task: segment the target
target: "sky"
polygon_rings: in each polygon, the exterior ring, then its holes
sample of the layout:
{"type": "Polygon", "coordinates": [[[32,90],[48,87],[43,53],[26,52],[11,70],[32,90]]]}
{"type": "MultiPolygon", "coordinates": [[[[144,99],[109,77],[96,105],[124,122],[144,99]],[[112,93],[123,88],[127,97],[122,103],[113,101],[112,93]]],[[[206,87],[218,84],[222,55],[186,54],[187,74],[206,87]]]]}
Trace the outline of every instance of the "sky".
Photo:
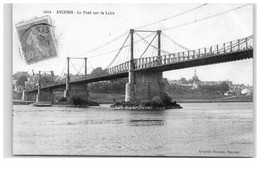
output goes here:
{"type": "MultiPolygon", "coordinates": [[[[118,52],[117,51],[103,55],[101,54],[119,49],[127,37],[130,29],[156,22],[158,23],[141,28],[148,30],[161,30],[166,35],[182,45],[190,49],[196,49],[249,36],[253,34],[253,4],[222,15],[202,21],[177,27],[186,23],[191,22],[244,5],[245,4],[208,4],[188,13],[173,17],[173,16],[202,5],[203,4],[50,4],[38,5],[30,4],[14,4],[13,9],[13,73],[20,71],[38,72],[40,70],[48,71],[51,70],[57,75],[61,75],[66,69],[66,57],[88,57],[88,74],[96,67],[106,68],[118,52]],[[20,46],[15,26],[19,22],[31,20],[37,17],[41,17],[45,15],[44,10],[51,11],[50,17],[52,21],[53,29],[57,43],[58,57],[31,65],[27,65],[20,55],[20,46]],[[73,11],[73,14],[57,14],[58,10],[66,10],[73,11]],[[105,44],[105,46],[92,52],[86,52],[105,44]],[[101,11],[109,14],[105,15],[101,15],[101,11]],[[84,14],[84,11],[91,12],[91,14],[84,14]],[[115,42],[110,41],[120,36],[115,42]],[[171,29],[166,29],[174,26],[178,26],[171,29]],[[81,11],[81,15],[76,13],[81,11]],[[100,12],[95,15],[94,12],[100,12]],[[168,19],[163,21],[158,20],[168,19]]],[[[198,77],[203,81],[217,81],[230,80],[234,83],[253,85],[253,59],[183,69],[164,72],[163,76],[172,80],[177,80],[183,77],[191,79],[196,69],[198,77]]],[[[162,49],[173,53],[183,51],[164,36],[162,36],[162,49]]],[[[129,47],[125,47],[111,66],[113,66],[129,60],[129,47]]],[[[139,58],[148,44],[140,41],[135,45],[134,52],[134,57],[139,58]]],[[[76,74],[83,65],[83,60],[71,60],[71,72],[76,74]]],[[[144,56],[156,55],[156,49],[149,48],[144,56]]],[[[138,33],[141,37],[146,37],[149,33],[138,33]]],[[[147,41],[151,41],[154,35],[147,37],[147,41]]],[[[135,35],[134,40],[140,39],[139,35],[135,35]]],[[[156,47],[156,38],[153,43],[156,47]]],[[[129,38],[126,43],[129,44],[129,38]]],[[[80,73],[84,72],[83,68],[80,73]]]]}

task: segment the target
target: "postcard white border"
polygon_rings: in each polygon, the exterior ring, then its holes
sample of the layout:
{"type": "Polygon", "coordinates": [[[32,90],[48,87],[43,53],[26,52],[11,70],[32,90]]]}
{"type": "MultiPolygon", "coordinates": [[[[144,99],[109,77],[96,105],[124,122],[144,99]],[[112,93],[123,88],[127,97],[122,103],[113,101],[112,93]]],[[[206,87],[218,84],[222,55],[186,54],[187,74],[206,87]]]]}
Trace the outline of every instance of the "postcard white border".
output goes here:
{"type": "MultiPolygon", "coordinates": [[[[54,159],[52,158],[27,157],[22,159],[18,158],[15,159],[1,158],[0,162],[1,176],[0,180],[4,183],[34,184],[49,183],[60,183],[64,184],[69,183],[140,183],[216,183],[233,183],[237,184],[244,183],[260,183],[259,171],[260,169],[260,158],[246,159],[234,159],[220,158],[212,159],[174,158],[170,159],[156,158],[83,158],[79,157],[54,159]]],[[[1,132],[5,131],[4,137],[1,135],[1,150],[5,148],[4,157],[10,157],[9,151],[11,143],[11,135],[7,135],[11,133],[10,122],[10,117],[11,112],[7,110],[11,107],[11,95],[8,94],[11,84],[7,81],[11,81],[11,73],[12,65],[8,62],[12,61],[11,56],[11,51],[6,48],[11,48],[10,43],[5,43],[4,47],[8,50],[4,50],[5,57],[1,67],[5,77],[1,81],[1,95],[3,100],[1,106],[2,110],[0,115],[5,115],[4,119],[4,130],[1,125],[1,132]],[[3,137],[5,141],[3,145],[3,137]]],[[[259,64],[256,64],[255,77],[256,90],[259,96],[259,80],[256,81],[257,75],[257,69],[259,72],[259,64]]],[[[213,1],[216,3],[237,3],[236,1],[213,1]]],[[[259,128],[256,124],[255,131],[259,132],[259,128]]],[[[13,40],[10,34],[6,39],[13,40]]],[[[260,113],[257,107],[255,116],[260,113]]],[[[145,0],[147,3],[156,1],[149,0],[145,0]]],[[[178,3],[170,1],[163,1],[169,3],[178,3]]],[[[258,47],[255,52],[260,54],[258,47]]],[[[47,0],[43,2],[55,2],[54,1],[47,0]]],[[[258,101],[256,106],[259,107],[259,100],[255,98],[258,101]]],[[[140,3],[140,1],[132,1],[130,2],[140,3]]],[[[257,148],[259,148],[259,141],[257,141],[257,148]]],[[[241,1],[244,3],[248,3],[248,1],[241,1]]],[[[254,0],[250,2],[258,3],[254,0]]],[[[60,1],[55,1],[58,3],[63,3],[60,1]]],[[[157,3],[162,3],[162,1],[157,1],[157,3]]],[[[181,3],[188,2],[183,0],[181,3]]],[[[82,4],[87,1],[81,1],[82,4]]],[[[93,3],[98,1],[90,1],[93,3]]],[[[1,53],[4,51],[2,47],[1,53]]],[[[30,2],[35,4],[35,1],[30,2]]],[[[119,3],[122,1],[116,1],[119,3]]],[[[193,1],[199,3],[199,1],[193,1]]]]}

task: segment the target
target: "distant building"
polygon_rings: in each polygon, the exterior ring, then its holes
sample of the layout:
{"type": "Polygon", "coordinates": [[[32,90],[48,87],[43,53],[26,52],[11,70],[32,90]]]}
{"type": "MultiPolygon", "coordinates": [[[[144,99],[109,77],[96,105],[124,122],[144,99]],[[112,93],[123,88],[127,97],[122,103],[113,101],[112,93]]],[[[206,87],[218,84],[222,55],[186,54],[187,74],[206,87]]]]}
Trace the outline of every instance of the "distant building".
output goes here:
{"type": "Polygon", "coordinates": [[[192,81],[196,83],[200,82],[200,81],[197,75],[196,70],[194,72],[194,76],[192,77],[192,81]]]}
{"type": "Polygon", "coordinates": [[[224,81],[202,81],[201,80],[200,85],[210,85],[208,86],[218,85],[222,83],[224,81]]]}
{"type": "Polygon", "coordinates": [[[226,80],[227,81],[222,81],[228,84],[230,88],[231,84],[232,86],[232,81],[226,80]]]}
{"type": "Polygon", "coordinates": [[[198,89],[198,84],[194,81],[191,88],[193,90],[198,89]]]}
{"type": "Polygon", "coordinates": [[[21,92],[25,89],[24,88],[22,85],[18,85],[17,87],[16,81],[18,80],[12,80],[13,84],[13,92],[19,93],[23,93],[21,92]]]}
{"type": "Polygon", "coordinates": [[[16,91],[17,90],[16,86],[17,88],[16,83],[17,80],[12,80],[13,84],[12,89],[13,87],[13,91],[16,91]]]}
{"type": "Polygon", "coordinates": [[[251,95],[253,91],[251,89],[247,88],[246,88],[242,90],[241,91],[241,95],[246,95],[247,96],[251,95]]]}
{"type": "Polygon", "coordinates": [[[17,94],[18,93],[22,93],[24,89],[25,88],[21,85],[18,85],[16,89],[17,94]]]}
{"type": "Polygon", "coordinates": [[[245,88],[241,88],[241,86],[234,85],[233,86],[232,81],[227,80],[225,81],[201,81],[198,76],[196,71],[195,69],[192,79],[188,80],[187,80],[184,78],[183,78],[179,80],[169,80],[169,84],[172,85],[174,84],[177,85],[191,87],[192,90],[198,89],[200,85],[201,86],[209,85],[207,86],[219,85],[223,83],[229,84],[228,85],[231,90],[230,93],[237,93],[238,90],[240,94],[240,91],[245,88]]]}
{"type": "Polygon", "coordinates": [[[197,75],[196,71],[195,69],[194,76],[192,78],[192,83],[193,81],[192,88],[193,89],[197,89],[198,87],[198,85],[207,85],[211,86],[215,85],[219,85],[224,82],[228,84],[230,86],[232,85],[232,81],[227,80],[225,81],[201,81],[197,75]]]}
{"type": "Polygon", "coordinates": [[[170,80],[168,81],[170,85],[176,84],[177,85],[181,85],[182,83],[182,81],[180,80],[170,80]]]}
{"type": "Polygon", "coordinates": [[[229,91],[226,92],[225,95],[252,95],[253,91],[253,86],[251,86],[247,85],[247,86],[243,84],[233,84],[229,86],[229,91]]]}

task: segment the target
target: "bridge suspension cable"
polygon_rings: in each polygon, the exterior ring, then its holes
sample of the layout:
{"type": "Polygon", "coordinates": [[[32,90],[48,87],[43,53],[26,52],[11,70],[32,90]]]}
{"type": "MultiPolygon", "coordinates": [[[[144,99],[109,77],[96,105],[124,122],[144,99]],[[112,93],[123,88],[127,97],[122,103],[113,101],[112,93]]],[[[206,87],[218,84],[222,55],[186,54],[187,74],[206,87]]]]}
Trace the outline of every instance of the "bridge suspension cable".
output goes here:
{"type": "MultiPolygon", "coordinates": [[[[243,8],[252,4],[248,4],[240,6],[236,8],[235,8],[219,13],[193,21],[177,25],[173,26],[163,29],[161,30],[167,30],[175,28],[180,27],[198,22],[219,16],[241,8],[243,8]]],[[[145,27],[156,24],[160,22],[168,20],[179,16],[190,12],[203,7],[207,5],[207,3],[183,12],[161,20],[155,22],[140,26],[139,26],[134,29],[139,29],[145,27]]],[[[122,34],[108,42],[100,46],[82,53],[78,55],[80,55],[90,53],[106,46],[119,39],[129,32],[127,31],[122,34]]],[[[97,57],[108,54],[114,52],[118,51],[121,48],[106,52],[98,55],[90,56],[88,57],[97,57]]],[[[139,40],[135,42],[134,43],[141,41],[139,40]]],[[[130,45],[126,45],[125,47],[129,46],[130,45]]],[[[152,34],[148,36],[148,37],[152,35],[152,34]]]]}
{"type": "Polygon", "coordinates": [[[127,37],[120,48],[118,52],[114,58],[105,69],[109,68],[114,62],[124,47],[126,42],[127,42],[128,39],[130,35],[129,33],[127,37]]]}
{"type": "Polygon", "coordinates": [[[77,69],[73,63],[71,61],[70,63],[76,71],[78,74],[80,70],[81,69],[77,69]]]}
{"type": "Polygon", "coordinates": [[[91,49],[80,54],[78,54],[79,56],[82,55],[87,54],[102,48],[106,46],[119,39],[124,36],[129,32],[127,31],[125,32],[111,40],[111,41],[108,42],[93,49],[91,49]]]}
{"type": "Polygon", "coordinates": [[[141,58],[145,53],[150,46],[152,42],[153,42],[157,35],[156,34],[153,38],[144,51],[140,56],[139,58],[141,58]]]}
{"type": "MultiPolygon", "coordinates": [[[[100,57],[101,56],[115,52],[121,49],[121,46],[120,48],[106,52],[96,55],[88,56],[88,58],[100,57]]],[[[155,33],[152,33],[148,35],[143,38],[147,38],[153,35],[155,33]]],[[[135,44],[143,39],[139,39],[139,40],[134,41],[134,45],[135,44]]],[[[128,47],[131,45],[129,44],[128,44],[123,47],[124,48],[128,47]]]]}
{"type": "Polygon", "coordinates": [[[207,5],[207,4],[208,3],[197,6],[196,7],[180,13],[167,18],[162,19],[155,22],[154,22],[140,26],[139,26],[133,29],[139,29],[141,28],[150,26],[161,22],[166,21],[168,20],[179,16],[190,12],[198,9],[203,7],[207,5]]]}
{"type": "MultiPolygon", "coordinates": [[[[159,23],[163,21],[166,21],[174,18],[179,16],[190,12],[198,9],[203,7],[207,5],[207,3],[205,4],[200,5],[188,10],[172,16],[170,17],[169,17],[159,20],[158,21],[147,24],[140,26],[139,26],[133,29],[139,29],[145,27],[146,27],[159,23]]],[[[82,55],[87,54],[100,49],[106,46],[119,39],[128,33],[128,31],[125,32],[120,35],[116,37],[110,41],[93,49],[91,49],[80,54],[78,54],[79,56],[82,55]]]]}
{"type": "Polygon", "coordinates": [[[77,74],[77,75],[82,74],[81,71],[84,66],[85,63],[83,61],[77,74]]]}
{"type": "Polygon", "coordinates": [[[164,33],[162,33],[162,35],[169,39],[169,40],[179,47],[185,50],[190,50],[190,49],[175,41],[164,33]]]}
{"type": "Polygon", "coordinates": [[[137,56],[138,55],[140,54],[139,45],[137,44],[134,48],[134,54],[135,52],[137,56]]]}
{"type": "Polygon", "coordinates": [[[150,44],[148,45],[156,49],[161,51],[162,52],[167,53],[165,54],[169,54],[172,53],[161,49],[160,49],[157,47],[148,42],[148,41],[139,34],[138,33],[134,33],[137,35],[148,44],[150,44]]]}
{"type": "Polygon", "coordinates": [[[92,69],[93,71],[94,69],[94,68],[91,63],[92,62],[88,61],[89,64],[92,69]]]}
{"type": "Polygon", "coordinates": [[[252,5],[253,4],[246,4],[241,6],[225,11],[209,16],[203,18],[188,22],[181,24],[180,24],[166,28],[162,29],[163,30],[167,30],[175,28],[184,26],[195,23],[203,21],[209,19],[219,16],[220,16],[227,13],[243,8],[247,6],[252,5]]]}
{"type": "Polygon", "coordinates": [[[66,67],[64,66],[60,75],[61,77],[63,75],[66,67]]]}
{"type": "Polygon", "coordinates": [[[156,49],[154,47],[152,50],[152,57],[154,54],[156,49]]]}

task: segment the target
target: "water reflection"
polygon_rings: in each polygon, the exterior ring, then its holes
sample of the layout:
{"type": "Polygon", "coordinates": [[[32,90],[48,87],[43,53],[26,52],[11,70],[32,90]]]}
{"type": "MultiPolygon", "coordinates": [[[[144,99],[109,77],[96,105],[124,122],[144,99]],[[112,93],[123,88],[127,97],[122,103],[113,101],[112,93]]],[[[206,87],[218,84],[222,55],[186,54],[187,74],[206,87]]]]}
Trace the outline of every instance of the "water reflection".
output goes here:
{"type": "Polygon", "coordinates": [[[123,120],[121,119],[108,120],[104,119],[100,119],[96,120],[85,120],[81,121],[69,122],[71,121],[67,122],[63,123],[63,122],[58,125],[97,125],[112,124],[122,124],[123,122],[123,120]]]}
{"type": "Polygon", "coordinates": [[[139,126],[161,126],[165,125],[165,118],[166,110],[155,110],[153,111],[127,111],[121,112],[122,117],[127,125],[130,126],[134,126],[138,127],[139,126]]]}
{"type": "Polygon", "coordinates": [[[147,120],[141,119],[139,120],[130,120],[129,123],[130,126],[161,126],[165,124],[165,121],[163,120],[151,120],[153,119],[147,120]]]}

